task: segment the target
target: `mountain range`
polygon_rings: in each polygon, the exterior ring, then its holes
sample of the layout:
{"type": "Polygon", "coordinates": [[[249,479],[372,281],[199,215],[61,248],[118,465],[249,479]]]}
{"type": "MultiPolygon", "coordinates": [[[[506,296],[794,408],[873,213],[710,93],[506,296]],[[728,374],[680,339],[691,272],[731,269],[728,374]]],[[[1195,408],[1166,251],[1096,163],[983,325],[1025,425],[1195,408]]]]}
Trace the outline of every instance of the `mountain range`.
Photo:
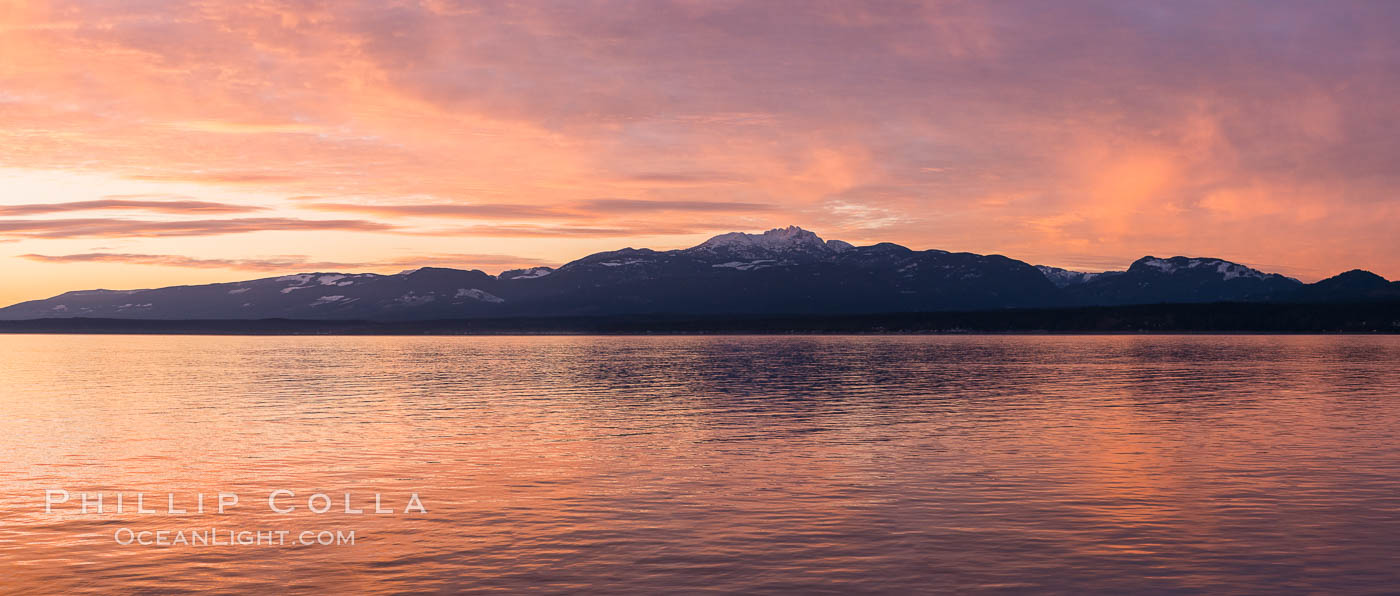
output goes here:
{"type": "Polygon", "coordinates": [[[391,275],[318,272],[226,283],[139,290],[83,290],[0,308],[0,319],[93,318],[181,320],[208,319],[416,320],[511,317],[604,316],[676,313],[703,315],[803,315],[994,310],[1000,309],[1231,302],[1333,303],[1400,300],[1400,284],[1358,269],[1311,284],[1217,258],[1143,257],[1123,271],[1083,272],[1033,265],[1003,256],[910,249],[890,242],[864,246],[824,239],[802,228],[790,227],[754,234],[729,232],[687,249],[664,251],[628,248],[590,255],[562,266],[511,270],[493,276],[481,271],[426,267],[391,275]]]}

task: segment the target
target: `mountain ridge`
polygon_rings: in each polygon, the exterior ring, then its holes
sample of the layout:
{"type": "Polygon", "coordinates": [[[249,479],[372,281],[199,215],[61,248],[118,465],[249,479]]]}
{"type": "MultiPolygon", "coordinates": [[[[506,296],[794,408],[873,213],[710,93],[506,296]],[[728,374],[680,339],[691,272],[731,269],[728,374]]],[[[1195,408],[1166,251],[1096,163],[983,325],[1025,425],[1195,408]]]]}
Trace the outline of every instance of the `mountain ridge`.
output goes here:
{"type": "Polygon", "coordinates": [[[0,319],[99,317],[142,319],[245,319],[274,318],[398,320],[526,316],[608,316],[665,313],[707,314],[840,314],[1218,302],[1361,301],[1400,298],[1400,284],[1358,269],[1311,284],[1218,258],[1144,256],[1124,270],[1089,273],[1031,264],[1004,256],[914,249],[886,242],[860,247],[790,225],[756,234],[734,232],[718,235],[693,247],[663,251],[631,247],[588,255],[560,266],[514,269],[491,275],[481,271],[427,266],[394,274],[313,272],[220,283],[135,290],[80,290],[0,308],[0,319]]]}

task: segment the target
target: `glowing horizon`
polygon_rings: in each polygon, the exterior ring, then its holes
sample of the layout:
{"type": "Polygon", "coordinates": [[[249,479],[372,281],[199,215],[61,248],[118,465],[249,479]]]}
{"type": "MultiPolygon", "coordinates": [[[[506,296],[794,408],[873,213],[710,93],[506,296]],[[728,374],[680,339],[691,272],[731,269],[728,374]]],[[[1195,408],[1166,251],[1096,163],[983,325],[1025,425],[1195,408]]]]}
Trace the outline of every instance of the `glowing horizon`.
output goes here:
{"type": "Polygon", "coordinates": [[[901,3],[609,2],[489,4],[282,1],[89,4],[23,0],[0,7],[0,239],[0,260],[11,283],[0,289],[0,305],[90,288],[124,289],[235,280],[335,266],[390,272],[424,264],[498,270],[567,261],[620,247],[683,248],[719,233],[799,225],[829,239],[1005,255],[1028,262],[1084,270],[1120,269],[1143,255],[1218,257],[1311,281],[1357,267],[1400,278],[1399,136],[1400,6],[1378,3],[1055,3],[901,3]]]}

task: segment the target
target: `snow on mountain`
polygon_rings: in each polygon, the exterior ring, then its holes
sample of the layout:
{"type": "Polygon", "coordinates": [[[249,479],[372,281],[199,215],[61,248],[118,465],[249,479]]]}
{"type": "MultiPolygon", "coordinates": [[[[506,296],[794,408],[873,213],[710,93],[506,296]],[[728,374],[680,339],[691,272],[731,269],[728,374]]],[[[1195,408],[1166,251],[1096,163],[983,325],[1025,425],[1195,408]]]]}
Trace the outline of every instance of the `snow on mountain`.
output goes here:
{"type": "Polygon", "coordinates": [[[680,252],[695,256],[710,254],[728,256],[746,257],[751,261],[762,257],[778,254],[818,256],[828,256],[842,253],[854,248],[851,244],[837,240],[825,241],[813,232],[794,226],[784,228],[772,229],[759,234],[735,232],[718,235],[701,244],[680,252]]]}
{"type": "Polygon", "coordinates": [[[310,306],[314,307],[337,302],[345,299],[345,296],[341,295],[329,295],[327,296],[322,296],[310,303],[310,306]]]}
{"type": "Polygon", "coordinates": [[[771,259],[760,259],[748,262],[733,261],[711,265],[712,268],[730,268],[738,270],[745,271],[770,267],[778,263],[778,261],[771,259]]]}
{"type": "Polygon", "coordinates": [[[596,264],[608,267],[617,267],[641,264],[647,262],[645,259],[627,259],[623,260],[617,260],[603,261],[596,264]]]}
{"type": "Polygon", "coordinates": [[[718,235],[708,240],[695,248],[714,248],[759,247],[771,250],[783,250],[798,246],[825,247],[826,243],[815,233],[796,226],[769,230],[759,234],[753,234],[741,232],[734,232],[718,235]]]}
{"type": "Polygon", "coordinates": [[[1178,256],[1169,258],[1146,256],[1132,263],[1126,271],[1100,276],[1086,282],[1061,286],[1075,303],[1103,305],[1253,301],[1277,299],[1293,292],[1302,285],[1299,281],[1277,274],[1266,273],[1222,259],[1178,256]]]}
{"type": "Polygon", "coordinates": [[[455,299],[469,298],[477,301],[502,304],[505,300],[488,292],[478,289],[473,288],[471,289],[459,289],[454,296],[455,299]]]}
{"type": "Polygon", "coordinates": [[[528,279],[535,279],[547,276],[553,273],[554,269],[550,267],[533,267],[535,268],[509,270],[501,273],[497,278],[503,280],[528,279]]]}
{"type": "Polygon", "coordinates": [[[1034,267],[1038,270],[1058,288],[1063,288],[1069,286],[1088,282],[1105,275],[1113,275],[1122,272],[1083,272],[1043,265],[1037,265],[1034,267]]]}
{"type": "Polygon", "coordinates": [[[1138,260],[1130,266],[1130,271],[1137,269],[1144,269],[1166,274],[1214,272],[1224,280],[1243,278],[1256,279],[1267,279],[1284,276],[1270,274],[1236,263],[1215,258],[1203,258],[1175,257],[1164,259],[1149,256],[1138,260]]]}
{"type": "Polygon", "coordinates": [[[826,246],[836,253],[842,253],[854,248],[856,248],[851,244],[844,241],[834,239],[826,241],[826,246]]]}
{"type": "MultiPolygon", "coordinates": [[[[1186,273],[1198,274],[1205,273],[1213,273],[1219,275],[1222,281],[1244,278],[1262,280],[1280,276],[1263,272],[1240,264],[1213,258],[1199,258],[1177,257],[1165,259],[1148,256],[1138,260],[1128,269],[1133,272],[1172,275],[1186,273]]],[[[1062,288],[1089,282],[1104,276],[1118,275],[1126,272],[1114,271],[1092,273],[1069,270],[1061,268],[1042,265],[1036,265],[1039,270],[1058,287],[1062,288]]]]}

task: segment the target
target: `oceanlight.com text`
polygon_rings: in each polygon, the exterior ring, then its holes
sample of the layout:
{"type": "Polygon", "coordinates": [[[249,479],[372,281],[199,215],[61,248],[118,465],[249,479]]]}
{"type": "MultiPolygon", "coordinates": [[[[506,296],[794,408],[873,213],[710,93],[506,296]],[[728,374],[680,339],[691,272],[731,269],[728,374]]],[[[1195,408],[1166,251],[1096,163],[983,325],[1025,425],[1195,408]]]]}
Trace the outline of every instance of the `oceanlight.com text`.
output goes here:
{"type": "Polygon", "coordinates": [[[114,532],[114,541],[121,545],[178,547],[233,546],[354,546],[356,537],[354,530],[304,530],[300,531],[271,529],[251,530],[218,529],[214,528],[182,530],[134,530],[123,526],[114,532]]]}

